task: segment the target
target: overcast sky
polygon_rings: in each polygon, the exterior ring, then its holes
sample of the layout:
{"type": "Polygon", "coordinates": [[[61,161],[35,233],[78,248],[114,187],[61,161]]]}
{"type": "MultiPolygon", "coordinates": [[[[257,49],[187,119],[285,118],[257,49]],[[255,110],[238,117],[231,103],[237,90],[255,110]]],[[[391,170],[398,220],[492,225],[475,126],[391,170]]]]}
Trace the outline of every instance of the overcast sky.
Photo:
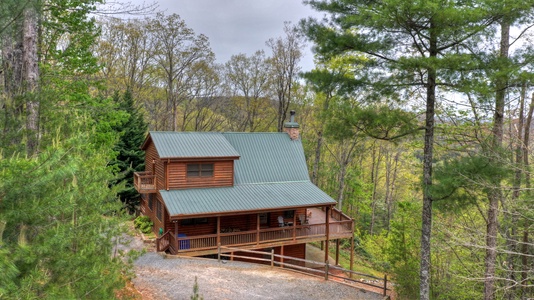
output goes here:
{"type": "MultiPolygon", "coordinates": [[[[224,63],[229,60],[232,55],[243,53],[250,55],[259,50],[264,50],[267,55],[271,54],[265,43],[270,38],[284,37],[283,27],[285,21],[289,21],[293,24],[298,24],[299,20],[311,16],[318,17],[322,15],[302,3],[302,0],[154,0],[158,5],[158,11],[162,11],[167,15],[177,13],[196,34],[205,34],[209,39],[211,47],[215,53],[218,63],[224,63]]],[[[305,72],[313,69],[313,55],[311,51],[311,43],[307,44],[301,66],[305,72]]],[[[142,3],[144,0],[135,0],[131,3],[142,3]]],[[[145,4],[151,2],[145,0],[145,4]]]]}

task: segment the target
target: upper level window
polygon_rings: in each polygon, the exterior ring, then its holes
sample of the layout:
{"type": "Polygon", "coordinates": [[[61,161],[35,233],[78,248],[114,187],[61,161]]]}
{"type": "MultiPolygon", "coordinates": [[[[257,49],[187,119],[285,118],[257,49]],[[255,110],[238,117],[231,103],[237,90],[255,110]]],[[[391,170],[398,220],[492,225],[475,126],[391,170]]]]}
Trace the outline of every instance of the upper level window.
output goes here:
{"type": "Polygon", "coordinates": [[[188,164],[187,167],[187,176],[190,177],[213,177],[214,167],[212,163],[209,164],[188,164]]]}

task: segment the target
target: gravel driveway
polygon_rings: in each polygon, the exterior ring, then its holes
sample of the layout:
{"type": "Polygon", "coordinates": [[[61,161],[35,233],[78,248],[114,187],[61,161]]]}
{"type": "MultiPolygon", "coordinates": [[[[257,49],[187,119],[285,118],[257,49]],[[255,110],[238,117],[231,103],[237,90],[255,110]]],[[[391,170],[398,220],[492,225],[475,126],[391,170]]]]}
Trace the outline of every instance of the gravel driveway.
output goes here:
{"type": "Polygon", "coordinates": [[[265,299],[287,299],[320,300],[331,299],[335,300],[350,299],[373,300],[384,299],[380,295],[359,290],[359,289],[319,278],[268,266],[232,261],[220,263],[216,260],[197,258],[178,258],[166,259],[162,255],[149,251],[134,262],[136,277],[133,281],[135,287],[142,295],[144,299],[188,299],[192,296],[195,277],[197,277],[199,293],[205,300],[218,299],[242,300],[265,299]]]}

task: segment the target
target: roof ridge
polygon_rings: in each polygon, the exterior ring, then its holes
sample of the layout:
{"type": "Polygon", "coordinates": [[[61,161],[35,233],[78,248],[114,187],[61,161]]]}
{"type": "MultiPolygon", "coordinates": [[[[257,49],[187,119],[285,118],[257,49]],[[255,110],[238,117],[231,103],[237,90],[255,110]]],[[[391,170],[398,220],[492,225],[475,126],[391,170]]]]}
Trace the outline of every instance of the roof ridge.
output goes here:
{"type": "Polygon", "coordinates": [[[294,181],[287,181],[269,182],[254,182],[244,183],[234,184],[237,185],[253,185],[270,184],[277,184],[294,183],[304,183],[308,182],[311,183],[311,181],[309,180],[298,180],[294,181]]]}

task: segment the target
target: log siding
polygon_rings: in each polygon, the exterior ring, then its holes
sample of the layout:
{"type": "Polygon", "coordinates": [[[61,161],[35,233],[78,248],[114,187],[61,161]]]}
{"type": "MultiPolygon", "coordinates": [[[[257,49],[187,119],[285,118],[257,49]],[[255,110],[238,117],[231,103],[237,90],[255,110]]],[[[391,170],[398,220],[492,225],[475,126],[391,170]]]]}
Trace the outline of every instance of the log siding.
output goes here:
{"type": "Polygon", "coordinates": [[[227,161],[203,161],[181,162],[175,162],[171,161],[168,166],[168,177],[169,189],[205,188],[208,187],[222,187],[233,186],[233,175],[234,167],[233,160],[229,160],[227,161]],[[187,176],[187,164],[207,164],[213,164],[213,176],[205,177],[197,177],[199,176],[191,177],[187,176]]]}

